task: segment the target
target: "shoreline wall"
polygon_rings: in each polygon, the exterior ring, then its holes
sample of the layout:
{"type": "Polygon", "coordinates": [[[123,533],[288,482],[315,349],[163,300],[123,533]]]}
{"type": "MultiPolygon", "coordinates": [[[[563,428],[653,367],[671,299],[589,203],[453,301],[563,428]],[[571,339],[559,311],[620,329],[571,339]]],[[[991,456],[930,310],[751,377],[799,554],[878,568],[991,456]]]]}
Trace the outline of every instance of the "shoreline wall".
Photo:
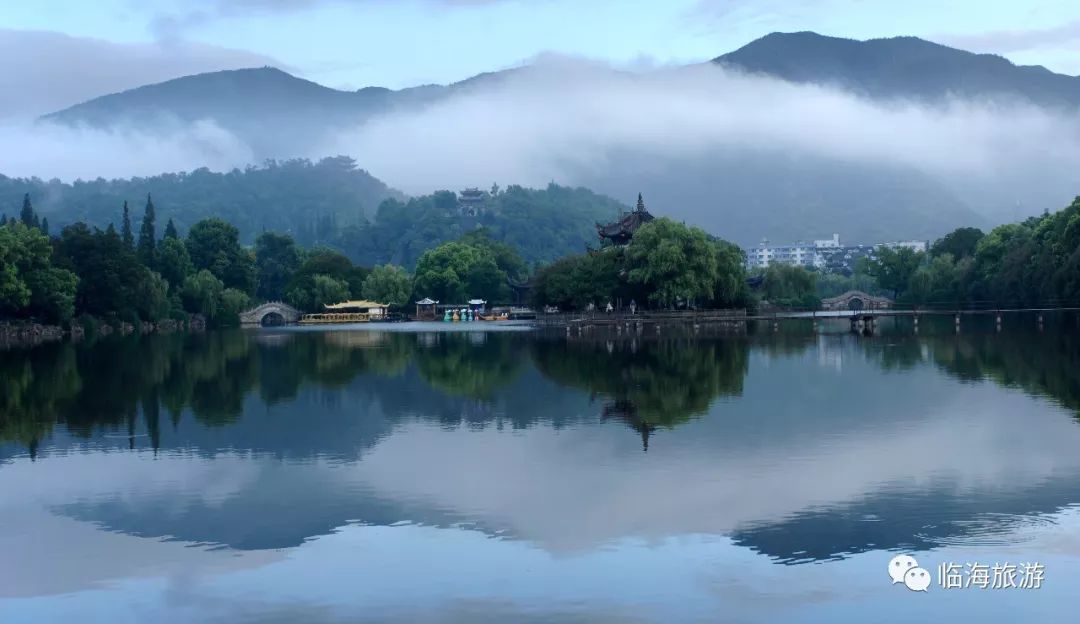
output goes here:
{"type": "Polygon", "coordinates": [[[93,329],[88,329],[87,325],[75,321],[62,325],[53,325],[22,321],[0,321],[0,349],[34,346],[45,343],[59,341],[67,338],[74,342],[82,341],[88,333],[94,333],[98,336],[108,336],[113,334],[126,335],[137,332],[142,335],[153,333],[171,333],[177,331],[205,331],[206,322],[202,315],[192,315],[186,320],[165,319],[155,323],[138,321],[137,326],[127,322],[107,321],[92,319],[93,329]]]}

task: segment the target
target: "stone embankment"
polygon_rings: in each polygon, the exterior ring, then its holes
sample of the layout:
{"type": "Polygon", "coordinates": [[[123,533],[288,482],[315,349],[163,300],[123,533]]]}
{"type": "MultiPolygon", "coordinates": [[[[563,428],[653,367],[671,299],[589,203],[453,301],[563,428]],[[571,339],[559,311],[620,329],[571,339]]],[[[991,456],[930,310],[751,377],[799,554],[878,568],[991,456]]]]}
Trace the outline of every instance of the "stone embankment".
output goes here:
{"type": "Polygon", "coordinates": [[[21,321],[0,321],[0,348],[37,345],[47,342],[59,341],[66,337],[76,342],[85,339],[89,331],[100,336],[108,336],[114,334],[127,335],[137,331],[143,335],[156,332],[165,334],[180,331],[203,331],[207,328],[205,318],[201,315],[193,315],[186,321],[179,321],[172,319],[163,320],[157,323],[139,322],[137,326],[127,322],[120,322],[113,324],[97,321],[93,322],[93,329],[89,330],[86,325],[75,322],[65,325],[50,325],[21,321]]]}

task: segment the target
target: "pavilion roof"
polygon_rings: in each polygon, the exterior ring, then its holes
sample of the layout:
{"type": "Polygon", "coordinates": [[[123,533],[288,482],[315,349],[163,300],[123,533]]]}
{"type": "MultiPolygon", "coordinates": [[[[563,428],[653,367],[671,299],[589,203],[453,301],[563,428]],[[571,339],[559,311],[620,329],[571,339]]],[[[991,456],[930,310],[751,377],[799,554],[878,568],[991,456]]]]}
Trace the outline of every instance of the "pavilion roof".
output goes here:
{"type": "Polygon", "coordinates": [[[388,304],[381,303],[365,300],[350,300],[343,302],[324,305],[324,308],[330,310],[355,309],[388,308],[388,304]]]}

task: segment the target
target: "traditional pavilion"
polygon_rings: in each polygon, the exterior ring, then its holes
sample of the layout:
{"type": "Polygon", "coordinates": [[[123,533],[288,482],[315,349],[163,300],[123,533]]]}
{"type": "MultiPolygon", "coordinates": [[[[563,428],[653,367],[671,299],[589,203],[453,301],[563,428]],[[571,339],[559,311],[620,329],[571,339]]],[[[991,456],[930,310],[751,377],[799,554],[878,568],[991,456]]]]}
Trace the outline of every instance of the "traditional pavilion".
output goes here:
{"type": "Polygon", "coordinates": [[[416,306],[416,320],[428,320],[432,321],[437,320],[437,311],[436,307],[439,302],[425,297],[424,299],[415,302],[416,306]]]}
{"type": "Polygon", "coordinates": [[[653,216],[647,211],[641,194],[639,193],[635,210],[625,214],[617,221],[606,225],[595,223],[599,238],[603,241],[607,241],[615,245],[625,245],[629,243],[634,233],[640,226],[653,220],[653,216]]]}
{"type": "Polygon", "coordinates": [[[482,211],[487,201],[488,195],[486,192],[474,187],[462,190],[458,194],[458,208],[461,215],[468,216],[478,216],[482,211]]]}

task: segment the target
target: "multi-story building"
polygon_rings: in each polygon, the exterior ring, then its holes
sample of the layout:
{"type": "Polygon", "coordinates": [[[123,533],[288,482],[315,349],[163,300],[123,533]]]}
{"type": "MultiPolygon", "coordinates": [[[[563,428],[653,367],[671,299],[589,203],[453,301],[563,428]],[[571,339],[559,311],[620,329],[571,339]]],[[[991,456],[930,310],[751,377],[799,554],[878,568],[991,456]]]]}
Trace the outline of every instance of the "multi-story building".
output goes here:
{"type": "Polygon", "coordinates": [[[764,268],[773,263],[795,265],[810,268],[822,268],[826,262],[824,251],[840,249],[839,235],[835,233],[831,239],[816,240],[811,244],[801,241],[790,245],[770,246],[768,239],[763,239],[757,247],[744,250],[747,256],[747,265],[751,268],[764,268]]]}
{"type": "Polygon", "coordinates": [[[910,240],[908,241],[900,241],[881,243],[875,246],[875,248],[882,247],[893,249],[907,248],[917,252],[926,252],[928,248],[928,241],[910,240]]]}
{"type": "Polygon", "coordinates": [[[790,245],[770,245],[768,239],[763,239],[756,247],[745,249],[748,268],[765,268],[772,264],[786,264],[818,269],[825,272],[849,274],[855,267],[855,263],[862,257],[873,257],[873,250],[885,247],[893,249],[908,248],[918,252],[925,252],[928,248],[927,241],[910,240],[881,243],[873,246],[855,245],[845,246],[841,244],[838,234],[834,233],[830,239],[819,239],[810,244],[801,241],[790,245]]]}

